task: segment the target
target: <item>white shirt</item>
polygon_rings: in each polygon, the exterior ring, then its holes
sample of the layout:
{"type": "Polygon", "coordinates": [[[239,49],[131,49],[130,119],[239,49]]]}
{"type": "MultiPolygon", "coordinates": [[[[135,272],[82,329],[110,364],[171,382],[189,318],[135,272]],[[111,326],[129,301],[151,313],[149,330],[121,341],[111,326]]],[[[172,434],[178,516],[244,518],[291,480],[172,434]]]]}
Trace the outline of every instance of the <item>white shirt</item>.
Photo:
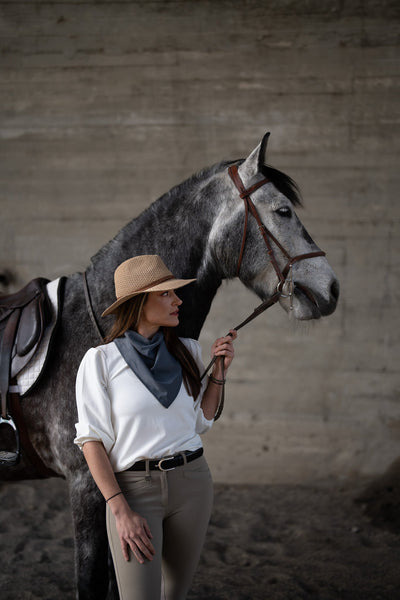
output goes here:
{"type": "MultiPolygon", "coordinates": [[[[127,364],[114,343],[109,343],[88,350],[79,367],[76,382],[76,396],[78,412],[77,435],[74,441],[81,449],[86,441],[102,441],[115,473],[127,469],[139,460],[160,458],[186,450],[195,450],[202,446],[200,435],[208,430],[214,422],[205,418],[200,405],[207,383],[204,379],[201,391],[196,401],[187,392],[183,382],[177,396],[169,408],[165,408],[151,393],[139,379],[127,364]]],[[[180,338],[192,354],[202,374],[204,368],[202,362],[200,344],[193,339],[180,338]]]]}

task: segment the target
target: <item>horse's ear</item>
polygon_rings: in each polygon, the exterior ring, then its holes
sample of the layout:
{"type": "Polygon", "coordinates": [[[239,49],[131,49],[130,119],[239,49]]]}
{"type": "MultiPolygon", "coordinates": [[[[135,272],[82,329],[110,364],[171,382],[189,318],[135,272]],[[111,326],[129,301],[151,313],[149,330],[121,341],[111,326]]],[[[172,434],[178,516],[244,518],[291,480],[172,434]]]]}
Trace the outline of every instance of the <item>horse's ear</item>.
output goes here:
{"type": "Polygon", "coordinates": [[[261,171],[261,169],[265,162],[265,158],[267,145],[270,134],[268,131],[264,136],[260,143],[251,153],[246,159],[239,167],[239,171],[242,179],[245,184],[252,179],[255,175],[261,171]]]}
{"type": "Polygon", "coordinates": [[[266,152],[268,141],[270,136],[270,132],[267,132],[264,136],[259,147],[258,162],[258,171],[262,171],[261,170],[266,161],[266,152]]]}

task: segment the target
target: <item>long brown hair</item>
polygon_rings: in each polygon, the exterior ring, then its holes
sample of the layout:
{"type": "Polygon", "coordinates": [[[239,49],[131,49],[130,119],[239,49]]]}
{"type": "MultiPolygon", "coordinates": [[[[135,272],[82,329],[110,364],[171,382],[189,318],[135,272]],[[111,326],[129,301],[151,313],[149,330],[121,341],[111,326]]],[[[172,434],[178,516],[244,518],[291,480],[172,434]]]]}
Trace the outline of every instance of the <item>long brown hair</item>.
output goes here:
{"type": "Polygon", "coordinates": [[[105,338],[105,343],[109,343],[118,337],[123,336],[126,331],[130,329],[136,330],[138,325],[143,308],[148,296],[148,293],[141,293],[126,301],[116,308],[114,312],[115,316],[114,322],[105,338]]]}
{"type": "MultiPolygon", "coordinates": [[[[191,353],[179,338],[174,328],[168,327],[162,327],[166,344],[168,350],[181,365],[184,384],[187,391],[195,400],[198,396],[201,388],[200,374],[199,369],[191,353]]],[[[109,343],[118,337],[122,336],[129,329],[137,330],[143,308],[149,293],[142,293],[123,303],[115,309],[115,320],[105,338],[105,343],[109,343]]]]}

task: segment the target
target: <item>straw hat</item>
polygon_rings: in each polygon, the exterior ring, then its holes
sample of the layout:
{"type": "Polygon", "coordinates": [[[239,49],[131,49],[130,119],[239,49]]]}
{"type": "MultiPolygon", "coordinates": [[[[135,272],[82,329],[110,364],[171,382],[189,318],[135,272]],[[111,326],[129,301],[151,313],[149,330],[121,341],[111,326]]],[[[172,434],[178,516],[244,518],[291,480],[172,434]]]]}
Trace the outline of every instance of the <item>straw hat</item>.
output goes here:
{"type": "Polygon", "coordinates": [[[158,255],[141,255],[129,259],[120,264],[114,272],[115,291],[117,300],[102,313],[102,317],[108,315],[114,312],[117,307],[134,296],[145,292],[162,291],[180,288],[196,280],[194,279],[176,279],[158,255]]]}

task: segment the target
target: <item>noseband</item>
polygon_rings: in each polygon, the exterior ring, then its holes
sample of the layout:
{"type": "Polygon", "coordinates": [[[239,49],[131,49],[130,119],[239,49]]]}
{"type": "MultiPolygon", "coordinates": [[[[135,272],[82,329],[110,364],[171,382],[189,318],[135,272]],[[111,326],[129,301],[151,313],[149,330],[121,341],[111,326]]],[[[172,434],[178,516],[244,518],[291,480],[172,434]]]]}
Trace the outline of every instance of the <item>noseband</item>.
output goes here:
{"type": "MultiPolygon", "coordinates": [[[[291,287],[293,288],[292,273],[292,268],[293,264],[301,260],[327,255],[324,251],[319,251],[301,254],[292,257],[263,223],[255,206],[250,197],[255,191],[270,181],[267,177],[246,189],[240,177],[237,165],[232,165],[228,170],[229,175],[239,192],[240,198],[243,199],[245,206],[245,220],[239,257],[235,276],[239,275],[244,252],[248,225],[248,216],[250,211],[257,223],[260,232],[266,245],[270,260],[273,267],[278,278],[276,289],[280,297],[286,297],[281,291],[290,273],[291,287]],[[271,241],[275,244],[286,258],[287,262],[283,270],[279,266],[274,253],[271,241]]],[[[287,295],[292,296],[293,289],[287,295]]]]}

